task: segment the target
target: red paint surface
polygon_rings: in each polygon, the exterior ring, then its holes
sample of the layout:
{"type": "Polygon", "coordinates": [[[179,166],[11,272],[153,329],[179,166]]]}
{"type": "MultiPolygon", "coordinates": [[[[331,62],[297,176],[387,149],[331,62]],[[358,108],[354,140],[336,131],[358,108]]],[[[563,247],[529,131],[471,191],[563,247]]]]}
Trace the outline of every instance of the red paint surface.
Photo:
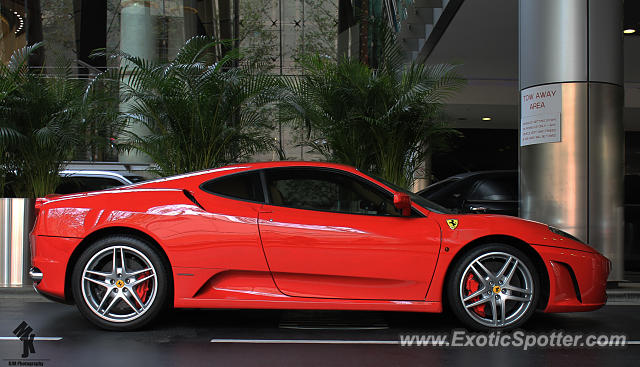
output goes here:
{"type": "Polygon", "coordinates": [[[446,275],[457,253],[479,242],[500,242],[506,239],[522,247],[528,247],[539,256],[549,280],[549,303],[543,306],[546,312],[582,311],[600,308],[606,301],[606,280],[609,270],[608,260],[586,245],[554,234],[545,225],[512,217],[492,215],[453,215],[431,212],[413,203],[413,208],[425,216],[419,217],[392,217],[335,213],[289,208],[235,200],[210,194],[199,189],[200,184],[215,177],[246,170],[288,166],[305,166],[329,168],[361,176],[393,194],[397,193],[351,167],[317,162],[271,162],[232,166],[138,184],[118,189],[58,197],[41,204],[35,228],[32,234],[32,264],[42,270],[44,278],[37,287],[39,291],[61,297],[69,296],[64,282],[69,276],[69,259],[88,243],[82,240],[98,231],[125,229],[141,231],[156,241],[171,263],[176,307],[229,308],[286,308],[311,309],[394,310],[440,312],[446,275]],[[574,272],[583,302],[577,299],[569,270],[574,272]],[[190,191],[202,206],[197,206],[185,196],[182,190],[190,191]],[[452,231],[446,223],[446,219],[459,219],[458,227],[452,231]]]}

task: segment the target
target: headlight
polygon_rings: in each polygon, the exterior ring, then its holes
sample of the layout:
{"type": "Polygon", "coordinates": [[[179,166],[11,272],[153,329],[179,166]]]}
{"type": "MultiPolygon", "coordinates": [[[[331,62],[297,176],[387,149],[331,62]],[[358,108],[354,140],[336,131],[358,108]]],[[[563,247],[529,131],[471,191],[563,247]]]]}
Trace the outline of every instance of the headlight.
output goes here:
{"type": "Polygon", "coordinates": [[[548,226],[549,230],[553,233],[560,236],[573,240],[586,245],[586,243],[574,236],[566,232],[554,227],[550,226],[548,226]]]}

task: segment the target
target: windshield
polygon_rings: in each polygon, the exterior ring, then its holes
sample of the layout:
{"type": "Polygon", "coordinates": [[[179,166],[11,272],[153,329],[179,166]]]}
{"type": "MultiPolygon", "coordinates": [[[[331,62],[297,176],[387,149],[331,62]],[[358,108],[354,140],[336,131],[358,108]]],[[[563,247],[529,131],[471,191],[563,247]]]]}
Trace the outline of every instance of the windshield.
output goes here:
{"type": "Polygon", "coordinates": [[[455,177],[451,177],[435,183],[420,191],[418,195],[424,196],[428,196],[444,187],[445,187],[454,182],[456,182],[460,180],[460,178],[455,177]]]}
{"type": "Polygon", "coordinates": [[[396,191],[404,193],[410,196],[411,200],[427,210],[435,212],[441,214],[453,214],[452,211],[440,205],[422,197],[401,187],[376,176],[366,173],[368,175],[387,186],[396,191]]]}

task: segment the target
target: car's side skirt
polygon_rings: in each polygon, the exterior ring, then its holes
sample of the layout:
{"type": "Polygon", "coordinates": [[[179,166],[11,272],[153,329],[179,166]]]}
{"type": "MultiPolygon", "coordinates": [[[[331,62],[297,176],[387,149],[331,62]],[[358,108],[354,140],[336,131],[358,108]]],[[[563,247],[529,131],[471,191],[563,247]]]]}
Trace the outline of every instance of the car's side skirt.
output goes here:
{"type": "Polygon", "coordinates": [[[441,302],[412,301],[402,300],[376,300],[319,298],[288,296],[282,293],[275,284],[271,275],[268,271],[247,271],[219,269],[210,269],[179,267],[173,267],[174,280],[175,284],[174,307],[179,308],[243,308],[266,309],[320,309],[343,310],[378,310],[401,311],[442,312],[441,302]]]}
{"type": "Polygon", "coordinates": [[[195,299],[191,298],[175,299],[175,308],[208,308],[212,309],[219,308],[258,309],[291,309],[314,310],[359,310],[382,311],[401,311],[437,313],[442,312],[442,305],[440,302],[408,301],[344,300],[289,297],[285,299],[277,300],[217,299],[195,299]]]}

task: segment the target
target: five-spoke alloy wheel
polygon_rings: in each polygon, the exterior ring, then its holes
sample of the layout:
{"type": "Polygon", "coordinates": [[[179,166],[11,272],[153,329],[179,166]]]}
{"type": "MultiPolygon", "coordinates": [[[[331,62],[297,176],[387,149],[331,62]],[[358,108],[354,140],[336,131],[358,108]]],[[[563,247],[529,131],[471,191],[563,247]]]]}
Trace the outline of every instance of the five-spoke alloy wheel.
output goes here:
{"type": "Polygon", "coordinates": [[[93,323],[103,328],[114,330],[132,330],[147,324],[159,314],[166,302],[167,288],[167,272],[162,260],[147,243],[135,237],[118,235],[107,237],[97,241],[88,247],[79,258],[74,268],[72,282],[73,295],[79,310],[93,323]]]}
{"type": "Polygon", "coordinates": [[[461,321],[473,329],[486,331],[488,330],[511,329],[522,325],[535,311],[540,292],[537,272],[535,267],[527,256],[521,251],[511,246],[500,244],[488,244],[477,248],[464,255],[455,265],[447,286],[448,297],[452,310],[461,321]]]}

